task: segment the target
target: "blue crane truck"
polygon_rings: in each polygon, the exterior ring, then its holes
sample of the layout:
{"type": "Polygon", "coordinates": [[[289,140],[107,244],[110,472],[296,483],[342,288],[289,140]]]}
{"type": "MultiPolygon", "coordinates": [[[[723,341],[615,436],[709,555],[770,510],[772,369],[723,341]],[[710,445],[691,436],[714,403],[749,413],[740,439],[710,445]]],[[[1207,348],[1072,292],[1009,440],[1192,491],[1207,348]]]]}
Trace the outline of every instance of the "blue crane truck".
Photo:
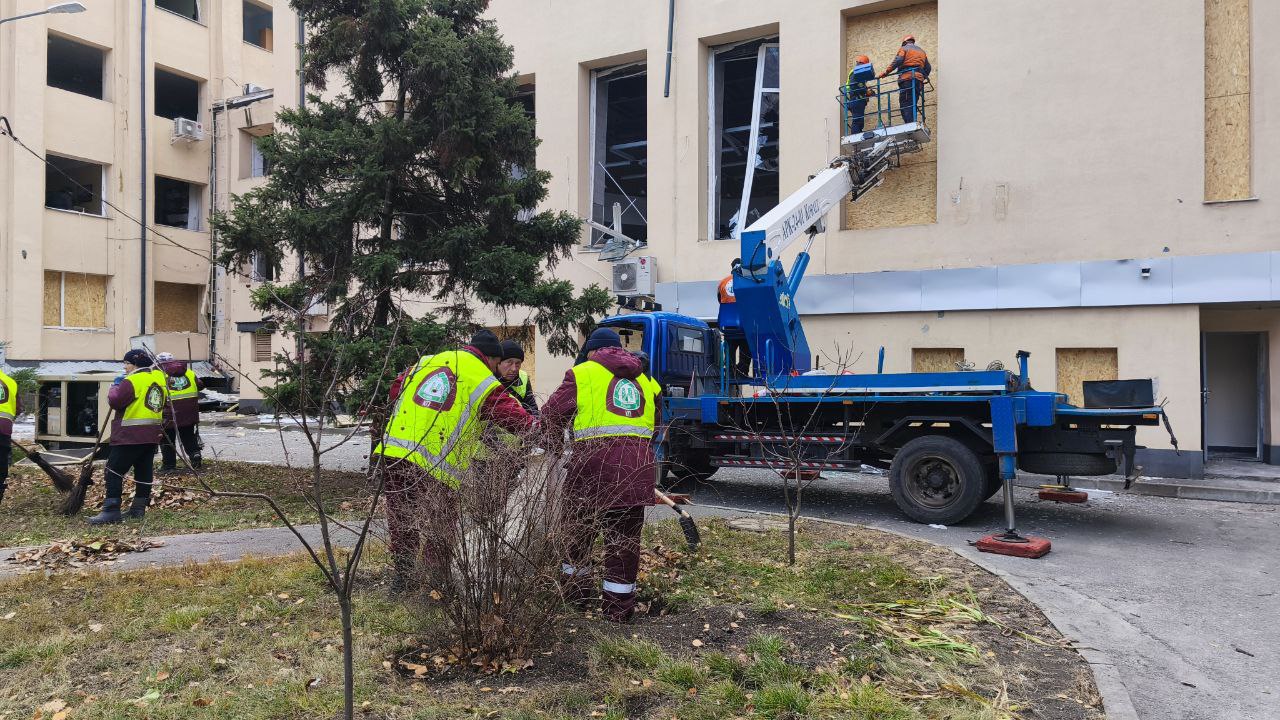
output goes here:
{"type": "Polygon", "coordinates": [[[741,265],[734,268],[732,280],[739,327],[713,328],[698,318],[671,312],[633,312],[607,317],[599,325],[617,330],[630,348],[648,353],[651,374],[663,387],[658,451],[666,472],[681,480],[710,478],[721,467],[769,468],[784,474],[799,471],[858,471],[865,465],[886,470],[894,500],[903,513],[921,523],[952,524],[966,519],[986,500],[1003,489],[1009,537],[1015,537],[1011,483],[1017,470],[1055,476],[1106,475],[1124,469],[1127,485],[1138,477],[1134,461],[1136,426],[1168,424],[1162,407],[1074,407],[1063,394],[1033,390],[1028,372],[1028,353],[1017,352],[1017,372],[1001,369],[947,372],[883,373],[883,348],[876,374],[831,374],[813,370],[813,359],[793,299],[800,290],[815,234],[824,230],[824,216],[846,196],[859,197],[876,186],[903,146],[921,141],[922,128],[896,126],[845,139],[846,153],[741,233],[741,265]],[[750,376],[738,376],[726,351],[726,335],[745,338],[752,355],[750,376]],[[803,234],[809,239],[787,273],[780,253],[803,234]]]}

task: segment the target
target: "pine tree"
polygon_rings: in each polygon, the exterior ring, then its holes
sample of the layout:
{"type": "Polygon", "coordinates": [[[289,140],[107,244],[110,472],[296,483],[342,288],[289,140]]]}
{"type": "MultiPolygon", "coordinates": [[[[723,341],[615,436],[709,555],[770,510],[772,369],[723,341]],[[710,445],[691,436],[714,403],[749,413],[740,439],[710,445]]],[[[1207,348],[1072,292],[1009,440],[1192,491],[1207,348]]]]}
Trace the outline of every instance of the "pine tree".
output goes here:
{"type": "MultiPolygon", "coordinates": [[[[488,0],[292,0],[307,29],[302,73],[312,93],[304,108],[278,112],[275,133],[258,141],[271,172],[266,184],[234,199],[231,211],[213,219],[221,242],[219,262],[235,271],[257,256],[279,269],[286,258],[302,258],[306,275],[289,282],[264,285],[253,300],[282,329],[305,339],[307,362],[325,362],[325,372],[310,372],[317,382],[336,382],[347,391],[344,404],[364,402],[419,353],[432,351],[470,329],[478,305],[514,313],[526,313],[555,354],[573,354],[579,332],[608,307],[609,295],[595,285],[577,294],[571,284],[549,274],[579,239],[580,222],[568,212],[530,212],[545,195],[549,173],[535,169],[536,140],[533,123],[517,100],[512,53],[492,21],[482,18],[488,0]],[[330,332],[311,333],[301,308],[316,301],[329,304],[330,332]],[[433,311],[411,318],[405,308],[406,299],[431,299],[433,311]]],[[[271,400],[305,411],[313,410],[301,398],[326,396],[297,387],[301,371],[293,354],[268,378],[276,383],[271,400]]]]}

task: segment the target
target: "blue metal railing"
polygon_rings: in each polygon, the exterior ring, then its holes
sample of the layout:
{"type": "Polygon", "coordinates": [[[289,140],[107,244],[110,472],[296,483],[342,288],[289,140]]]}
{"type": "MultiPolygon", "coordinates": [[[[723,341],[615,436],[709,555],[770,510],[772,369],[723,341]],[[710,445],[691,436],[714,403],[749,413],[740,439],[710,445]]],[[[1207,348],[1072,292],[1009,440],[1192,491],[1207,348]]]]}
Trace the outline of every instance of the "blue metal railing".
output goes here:
{"type": "Polygon", "coordinates": [[[896,74],[888,77],[840,87],[836,99],[840,106],[842,136],[913,122],[928,127],[928,110],[933,107],[928,101],[928,96],[934,91],[930,79],[899,86],[896,74]],[[857,114],[857,100],[866,99],[861,114],[857,114]],[[862,128],[857,127],[857,120],[862,120],[862,128]]]}

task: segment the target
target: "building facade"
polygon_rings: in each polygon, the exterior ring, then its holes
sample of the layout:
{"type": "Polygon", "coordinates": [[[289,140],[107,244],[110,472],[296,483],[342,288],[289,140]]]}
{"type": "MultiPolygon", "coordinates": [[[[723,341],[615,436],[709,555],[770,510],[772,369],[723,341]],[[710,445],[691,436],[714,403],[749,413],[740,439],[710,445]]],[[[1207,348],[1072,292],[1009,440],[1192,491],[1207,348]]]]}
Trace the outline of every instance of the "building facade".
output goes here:
{"type": "MultiPolygon", "coordinates": [[[[270,132],[277,109],[298,103],[297,18],[284,0],[84,0],[85,13],[37,16],[0,25],[0,113],[21,143],[0,140],[0,340],[5,341],[2,360],[12,366],[56,367],[61,372],[113,368],[137,336],[151,336],[154,349],[197,361],[210,378],[227,377],[229,389],[237,389],[239,372],[255,373],[276,337],[237,331],[235,320],[254,321],[247,294],[265,273],[252,266],[232,275],[214,269],[209,257],[216,251],[208,221],[210,209],[226,209],[229,197],[258,185],[268,171],[253,139],[270,132]]],[[[44,0],[0,0],[0,19],[44,9],[44,0]]]]}
{"type": "MultiPolygon", "coordinates": [[[[1214,457],[1247,457],[1280,464],[1280,402],[1269,381],[1280,365],[1280,217],[1270,204],[1280,181],[1280,61],[1253,48],[1250,37],[1280,23],[1280,5],[1242,0],[1019,2],[1007,0],[867,1],[676,0],[672,19],[666,3],[625,3],[618,0],[494,1],[490,12],[515,50],[517,71],[534,98],[540,166],[554,174],[546,205],[612,225],[617,202],[625,234],[648,242],[637,254],[654,258],[657,300],[667,309],[714,319],[716,285],[740,250],[733,233],[798,188],[841,152],[842,110],[836,96],[856,56],[864,53],[882,71],[908,33],[928,52],[934,68],[925,105],[933,141],[889,173],[883,185],[828,218],[828,231],[814,243],[808,277],[796,298],[816,357],[850,356],[855,370],[873,371],[879,347],[885,347],[885,371],[951,369],[961,359],[982,368],[995,359],[1012,368],[1017,350],[1030,350],[1031,382],[1039,389],[1055,388],[1079,401],[1081,380],[1154,377],[1184,450],[1176,455],[1162,430],[1140,430],[1146,474],[1199,476],[1214,457]]],[[[557,272],[579,284],[611,285],[610,265],[589,250],[595,231],[557,272]]],[[[542,392],[554,388],[570,360],[544,356],[535,383],[542,392]]]]}

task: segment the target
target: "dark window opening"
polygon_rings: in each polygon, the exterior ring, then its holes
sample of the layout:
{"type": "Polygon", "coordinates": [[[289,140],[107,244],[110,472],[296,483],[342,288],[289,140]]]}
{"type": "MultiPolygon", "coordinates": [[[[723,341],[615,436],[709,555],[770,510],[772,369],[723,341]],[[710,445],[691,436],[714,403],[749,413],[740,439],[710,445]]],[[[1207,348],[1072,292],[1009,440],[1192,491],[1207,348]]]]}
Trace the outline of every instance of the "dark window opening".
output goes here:
{"type": "Polygon", "coordinates": [[[779,86],[780,54],[776,39],[766,39],[717,50],[711,80],[715,98],[710,109],[716,143],[712,150],[712,206],[710,231],[713,238],[736,238],[741,231],[779,203],[779,86]]]}
{"type": "Polygon", "coordinates": [[[79,160],[49,155],[45,173],[45,206],[52,209],[72,211],[101,216],[106,214],[103,200],[104,166],[79,160]]]}
{"type": "Polygon", "coordinates": [[[269,7],[265,7],[246,0],[243,4],[243,41],[264,49],[271,50],[273,46],[273,10],[269,7]]]}
{"type": "Polygon", "coordinates": [[[154,115],[170,119],[183,118],[198,121],[200,116],[199,109],[200,85],[199,81],[156,68],[155,73],[154,102],[154,115]]]}
{"type": "Polygon", "coordinates": [[[199,22],[200,18],[199,13],[199,4],[198,0],[155,0],[155,7],[183,16],[193,21],[199,22]]]}
{"type": "MultiPolygon", "coordinates": [[[[619,207],[623,234],[637,241],[647,241],[647,74],[644,64],[595,72],[592,82],[593,108],[591,185],[592,189],[591,220],[610,227],[614,227],[614,205],[619,207]]],[[[600,230],[592,230],[592,246],[603,242],[606,238],[600,230]]]]}
{"type": "Polygon", "coordinates": [[[200,203],[202,186],[156,175],[155,180],[155,211],[154,222],[159,225],[163,225],[196,231],[200,229],[200,203]]]}
{"type": "Polygon", "coordinates": [[[105,54],[103,50],[51,34],[48,38],[47,57],[47,82],[49,86],[103,100],[104,80],[104,62],[105,54]]]}
{"type": "Polygon", "coordinates": [[[535,85],[530,83],[520,85],[517,89],[514,100],[522,106],[527,117],[532,120],[536,120],[536,90],[535,85]]]}
{"type": "Polygon", "coordinates": [[[253,280],[261,282],[272,281],[276,280],[275,268],[269,258],[263,253],[256,253],[253,255],[252,268],[252,276],[253,280]]]}

